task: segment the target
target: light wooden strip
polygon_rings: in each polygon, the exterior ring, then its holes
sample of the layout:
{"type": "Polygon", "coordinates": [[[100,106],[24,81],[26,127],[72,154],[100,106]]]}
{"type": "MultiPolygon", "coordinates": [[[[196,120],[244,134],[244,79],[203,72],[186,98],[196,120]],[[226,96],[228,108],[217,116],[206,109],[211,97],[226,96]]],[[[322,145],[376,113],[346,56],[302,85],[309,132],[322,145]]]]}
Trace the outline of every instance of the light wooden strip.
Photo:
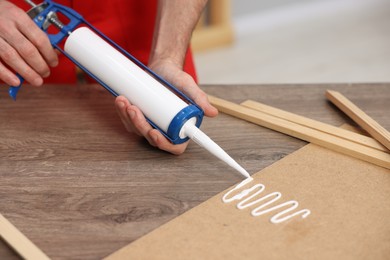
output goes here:
{"type": "Polygon", "coordinates": [[[383,152],[388,152],[388,149],[374,139],[357,133],[318,121],[308,118],[276,108],[257,102],[250,100],[248,100],[240,104],[243,106],[254,109],[279,118],[311,128],[354,142],[383,152]]]}
{"type": "Polygon", "coordinates": [[[272,116],[262,112],[258,111],[221,99],[209,95],[209,100],[216,108],[225,113],[248,121],[298,138],[347,155],[390,169],[390,154],[385,153],[332,135],[313,129],[272,116]]]}
{"type": "MultiPolygon", "coordinates": [[[[326,97],[335,105],[346,114],[360,126],[370,134],[377,140],[389,149],[390,149],[390,133],[378,123],[364,112],[348,99],[340,93],[336,91],[328,90],[326,92],[326,97]]],[[[388,114],[390,111],[387,111],[388,114]]]]}
{"type": "Polygon", "coordinates": [[[14,226],[2,215],[0,213],[0,237],[8,244],[23,258],[27,260],[32,259],[30,260],[40,259],[44,260],[51,259],[47,256],[34,244],[14,226]]]}

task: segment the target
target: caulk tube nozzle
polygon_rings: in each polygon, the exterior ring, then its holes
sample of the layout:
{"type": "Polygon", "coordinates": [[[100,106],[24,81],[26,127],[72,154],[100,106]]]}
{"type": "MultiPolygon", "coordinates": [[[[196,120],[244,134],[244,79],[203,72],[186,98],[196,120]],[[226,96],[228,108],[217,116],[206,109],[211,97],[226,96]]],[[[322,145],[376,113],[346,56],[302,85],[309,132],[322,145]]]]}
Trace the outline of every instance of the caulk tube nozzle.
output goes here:
{"type": "Polygon", "coordinates": [[[194,125],[192,121],[188,120],[184,125],[182,129],[185,135],[187,136],[199,145],[207,150],[212,154],[226,163],[230,166],[235,169],[248,179],[250,177],[249,173],[242,167],[232,158],[218,145],[213,141],[204,133],[198,128],[194,125]]]}

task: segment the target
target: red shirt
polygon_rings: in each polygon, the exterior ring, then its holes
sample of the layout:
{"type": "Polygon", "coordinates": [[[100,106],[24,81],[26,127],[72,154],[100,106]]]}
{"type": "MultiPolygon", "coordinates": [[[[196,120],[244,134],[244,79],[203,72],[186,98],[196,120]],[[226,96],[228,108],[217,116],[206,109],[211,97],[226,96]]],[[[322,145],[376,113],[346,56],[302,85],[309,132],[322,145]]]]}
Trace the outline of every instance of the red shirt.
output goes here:
{"type": "MultiPolygon", "coordinates": [[[[56,3],[70,7],[80,14],[89,22],[115,42],[143,63],[147,64],[152,44],[153,34],[157,10],[157,0],[112,0],[108,1],[100,0],[55,0],[56,3]]],[[[51,76],[45,79],[46,83],[76,83],[76,69],[74,64],[64,56],[60,54],[59,61],[59,65],[51,70],[51,76]]],[[[197,80],[195,68],[190,48],[186,56],[184,66],[184,70],[197,80]]],[[[24,10],[29,10],[31,7],[22,0],[9,0],[24,10]]]]}

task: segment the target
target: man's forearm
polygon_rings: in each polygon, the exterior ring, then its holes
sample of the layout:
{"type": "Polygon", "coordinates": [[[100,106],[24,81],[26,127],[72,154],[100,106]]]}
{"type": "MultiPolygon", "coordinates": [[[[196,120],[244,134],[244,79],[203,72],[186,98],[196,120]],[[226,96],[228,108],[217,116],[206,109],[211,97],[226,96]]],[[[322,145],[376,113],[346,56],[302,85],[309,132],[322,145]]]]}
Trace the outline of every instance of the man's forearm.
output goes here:
{"type": "Polygon", "coordinates": [[[156,19],[156,23],[151,54],[149,61],[151,63],[161,60],[169,61],[182,68],[188,46],[191,39],[192,32],[207,1],[208,0],[160,0],[158,4],[158,13],[156,19]]]}

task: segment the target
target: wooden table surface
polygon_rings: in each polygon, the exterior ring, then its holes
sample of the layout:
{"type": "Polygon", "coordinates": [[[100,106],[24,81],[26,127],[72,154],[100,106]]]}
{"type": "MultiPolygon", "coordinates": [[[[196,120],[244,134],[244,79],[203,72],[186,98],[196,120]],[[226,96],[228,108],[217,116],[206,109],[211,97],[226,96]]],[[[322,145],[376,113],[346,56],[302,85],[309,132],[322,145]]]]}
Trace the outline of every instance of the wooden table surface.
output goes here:
{"type": "MultiPolygon", "coordinates": [[[[9,100],[6,86],[0,87],[0,212],[50,257],[54,259],[99,259],[126,245],[243,179],[240,175],[192,142],[184,155],[174,156],[151,147],[141,138],[126,132],[115,112],[112,96],[99,86],[82,85],[77,86],[47,86],[40,88],[25,86],[20,91],[17,102],[9,100]]],[[[390,84],[380,84],[332,85],[321,85],[201,86],[207,93],[235,102],[251,99],[334,125],[353,123],[324,98],[325,89],[333,89],[341,92],[386,128],[390,130],[390,84]]],[[[255,173],[306,144],[302,141],[220,113],[217,118],[205,120],[201,128],[251,173],[255,173]]],[[[18,259],[11,249],[0,240],[0,259],[18,259]]]]}

